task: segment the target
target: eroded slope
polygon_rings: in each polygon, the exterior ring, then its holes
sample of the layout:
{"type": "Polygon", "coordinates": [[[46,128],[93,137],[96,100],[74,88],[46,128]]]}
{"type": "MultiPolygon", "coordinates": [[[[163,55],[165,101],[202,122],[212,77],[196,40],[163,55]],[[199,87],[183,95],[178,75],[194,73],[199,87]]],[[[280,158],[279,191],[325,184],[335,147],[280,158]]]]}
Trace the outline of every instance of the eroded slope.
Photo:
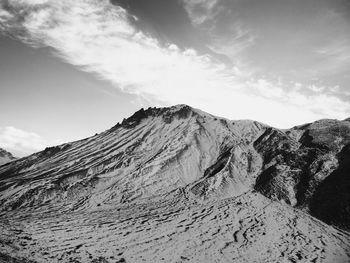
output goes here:
{"type": "Polygon", "coordinates": [[[105,132],[86,139],[48,148],[43,151],[0,167],[0,196],[1,214],[0,259],[6,262],[170,262],[232,262],[348,262],[350,258],[349,233],[334,229],[331,225],[349,230],[349,165],[350,121],[324,120],[282,131],[253,121],[231,121],[216,117],[185,105],[178,105],[170,108],[156,108],[142,109],[105,132]],[[322,220],[330,225],[320,222],[309,214],[322,220]]]}

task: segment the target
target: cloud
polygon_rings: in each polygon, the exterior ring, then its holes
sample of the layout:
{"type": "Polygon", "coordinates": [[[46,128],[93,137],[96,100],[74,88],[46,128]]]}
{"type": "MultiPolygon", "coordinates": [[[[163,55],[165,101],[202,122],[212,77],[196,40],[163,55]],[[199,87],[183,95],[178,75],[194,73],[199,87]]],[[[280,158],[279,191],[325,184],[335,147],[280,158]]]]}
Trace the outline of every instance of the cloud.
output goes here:
{"type": "Polygon", "coordinates": [[[210,49],[217,53],[222,54],[234,61],[238,60],[238,54],[254,44],[255,35],[241,22],[238,19],[232,11],[230,7],[226,6],[221,0],[184,0],[183,2],[185,10],[186,10],[193,24],[196,28],[200,28],[201,32],[209,36],[209,45],[210,49]]]}
{"type": "Polygon", "coordinates": [[[27,155],[44,149],[46,144],[45,140],[40,136],[36,133],[24,131],[20,129],[10,126],[6,126],[8,127],[0,128],[0,147],[7,150],[13,154],[18,157],[22,157],[27,155]]]}
{"type": "Polygon", "coordinates": [[[214,10],[220,0],[184,0],[184,6],[189,15],[194,26],[198,26],[208,21],[209,20],[213,20],[220,10],[221,9],[219,9],[214,10]]]}
{"type": "Polygon", "coordinates": [[[259,76],[254,76],[250,70],[237,64],[229,65],[217,62],[209,55],[201,55],[193,49],[181,49],[173,44],[164,44],[135,28],[133,24],[134,18],[129,15],[125,9],[111,4],[106,0],[91,0],[31,1],[9,0],[3,11],[9,13],[0,17],[4,29],[12,35],[19,31],[18,38],[25,42],[35,46],[48,46],[54,49],[57,56],[85,71],[95,73],[101,78],[109,81],[122,90],[163,105],[186,103],[210,112],[233,119],[247,118],[259,120],[278,127],[287,127],[324,117],[345,118],[350,111],[350,104],[331,94],[327,96],[306,93],[307,88],[303,85],[297,88],[286,89],[284,84],[259,76]]]}
{"type": "Polygon", "coordinates": [[[316,53],[326,60],[327,60],[327,65],[326,69],[329,71],[330,70],[333,72],[338,72],[349,68],[350,64],[350,42],[345,39],[339,39],[327,44],[314,50],[315,54],[316,53]]]}
{"type": "Polygon", "coordinates": [[[233,61],[238,61],[239,53],[240,53],[250,47],[254,44],[255,36],[247,29],[240,23],[234,23],[226,30],[225,34],[221,34],[219,35],[214,33],[215,31],[210,33],[212,40],[209,46],[213,50],[218,53],[224,54],[228,57],[233,61]]]}

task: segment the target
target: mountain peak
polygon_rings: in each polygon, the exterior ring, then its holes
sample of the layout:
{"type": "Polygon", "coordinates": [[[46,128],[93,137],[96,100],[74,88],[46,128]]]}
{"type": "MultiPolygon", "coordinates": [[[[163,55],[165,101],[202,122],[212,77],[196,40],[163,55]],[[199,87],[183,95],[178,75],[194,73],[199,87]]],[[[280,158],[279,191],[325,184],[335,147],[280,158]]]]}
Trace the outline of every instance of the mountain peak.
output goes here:
{"type": "Polygon", "coordinates": [[[179,104],[169,107],[160,107],[162,108],[154,107],[150,107],[146,109],[142,108],[129,117],[125,119],[120,123],[118,123],[111,129],[113,130],[119,127],[132,128],[136,126],[144,119],[151,117],[162,116],[164,121],[169,124],[174,118],[186,118],[190,116],[193,111],[193,108],[187,105],[183,104],[179,104]]]}
{"type": "Polygon", "coordinates": [[[194,109],[190,106],[186,104],[176,104],[178,105],[174,105],[169,107],[165,107],[166,109],[170,109],[174,111],[182,110],[183,109],[187,109],[192,110],[194,109]]]}

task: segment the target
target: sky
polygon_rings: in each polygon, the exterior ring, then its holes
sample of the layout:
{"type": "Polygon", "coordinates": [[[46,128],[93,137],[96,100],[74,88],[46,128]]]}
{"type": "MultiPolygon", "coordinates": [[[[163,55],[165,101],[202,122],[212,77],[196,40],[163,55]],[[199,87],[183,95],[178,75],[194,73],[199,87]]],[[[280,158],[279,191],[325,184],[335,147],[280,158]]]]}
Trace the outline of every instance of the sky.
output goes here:
{"type": "Polygon", "coordinates": [[[253,119],[278,128],[286,128],[325,118],[344,119],[350,117],[350,1],[344,0],[122,0],[0,0],[0,146],[20,157],[41,150],[46,147],[84,138],[106,130],[142,107],[187,104],[213,114],[231,119],[253,119]]]}

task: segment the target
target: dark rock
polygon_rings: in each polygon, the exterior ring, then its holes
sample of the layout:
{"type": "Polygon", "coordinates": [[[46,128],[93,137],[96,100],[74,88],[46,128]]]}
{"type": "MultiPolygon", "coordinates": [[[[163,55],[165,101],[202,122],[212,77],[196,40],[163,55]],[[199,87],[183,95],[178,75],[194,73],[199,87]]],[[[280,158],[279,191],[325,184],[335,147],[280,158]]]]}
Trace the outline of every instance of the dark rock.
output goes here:
{"type": "Polygon", "coordinates": [[[350,230],[350,144],[347,144],[338,155],[339,165],[327,178],[318,185],[314,194],[311,199],[310,208],[310,214],[329,224],[336,226],[343,229],[350,230]]]}

